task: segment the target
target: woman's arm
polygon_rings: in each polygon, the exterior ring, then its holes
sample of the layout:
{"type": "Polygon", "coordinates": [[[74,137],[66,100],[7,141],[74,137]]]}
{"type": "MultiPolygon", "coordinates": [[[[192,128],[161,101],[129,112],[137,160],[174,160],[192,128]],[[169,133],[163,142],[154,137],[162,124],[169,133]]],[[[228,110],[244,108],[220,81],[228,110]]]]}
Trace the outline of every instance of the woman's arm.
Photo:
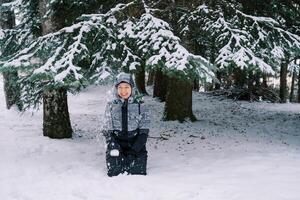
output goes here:
{"type": "Polygon", "coordinates": [[[108,102],[105,109],[103,121],[104,125],[103,126],[102,132],[105,137],[107,146],[107,150],[111,150],[116,149],[120,150],[120,146],[117,142],[115,138],[113,127],[112,117],[111,112],[111,102],[108,102]]]}
{"type": "Polygon", "coordinates": [[[136,140],[133,145],[132,148],[135,152],[139,152],[145,145],[146,144],[149,132],[150,124],[150,115],[149,110],[144,104],[140,104],[140,113],[141,119],[139,123],[139,131],[136,140]]]}

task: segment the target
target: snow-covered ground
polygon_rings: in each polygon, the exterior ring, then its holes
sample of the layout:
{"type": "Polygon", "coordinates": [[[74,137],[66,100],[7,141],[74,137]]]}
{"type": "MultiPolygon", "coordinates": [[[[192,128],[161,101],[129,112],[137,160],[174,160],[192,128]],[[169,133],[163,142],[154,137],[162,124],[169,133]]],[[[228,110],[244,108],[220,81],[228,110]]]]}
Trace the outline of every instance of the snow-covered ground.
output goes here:
{"type": "MultiPolygon", "coordinates": [[[[164,122],[160,120],[163,112],[163,105],[150,97],[145,98],[152,112],[152,124],[151,137],[148,141],[148,147],[149,155],[147,176],[135,176],[121,175],[117,177],[110,178],[106,176],[103,140],[97,136],[100,129],[102,116],[106,100],[107,86],[94,86],[87,89],[78,95],[69,95],[69,107],[72,124],[75,132],[73,139],[54,140],[42,136],[42,112],[38,111],[32,116],[30,112],[20,115],[16,109],[6,110],[4,101],[3,90],[0,91],[0,200],[162,200],[300,200],[300,104],[279,104],[236,102],[200,93],[194,93],[194,112],[199,121],[192,123],[164,122]],[[161,135],[168,140],[159,139],[161,135]]],[[[4,88],[0,80],[0,88],[4,88]]]]}

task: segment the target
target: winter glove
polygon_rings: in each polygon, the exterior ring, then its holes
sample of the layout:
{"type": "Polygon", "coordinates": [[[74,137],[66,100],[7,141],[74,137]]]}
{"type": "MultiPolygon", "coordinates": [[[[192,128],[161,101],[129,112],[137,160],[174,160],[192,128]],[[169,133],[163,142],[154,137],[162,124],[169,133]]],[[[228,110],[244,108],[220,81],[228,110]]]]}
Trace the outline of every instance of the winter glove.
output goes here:
{"type": "Polygon", "coordinates": [[[146,143],[148,137],[149,129],[140,129],[136,139],[132,147],[133,150],[138,153],[143,148],[146,143]]]}
{"type": "Polygon", "coordinates": [[[115,138],[114,131],[112,130],[107,130],[109,131],[105,131],[104,133],[106,140],[107,148],[108,150],[112,150],[115,149],[120,150],[121,148],[116,139],[115,138]]]}
{"type": "Polygon", "coordinates": [[[114,149],[110,151],[110,156],[114,157],[118,157],[120,153],[118,149],[114,149]]]}

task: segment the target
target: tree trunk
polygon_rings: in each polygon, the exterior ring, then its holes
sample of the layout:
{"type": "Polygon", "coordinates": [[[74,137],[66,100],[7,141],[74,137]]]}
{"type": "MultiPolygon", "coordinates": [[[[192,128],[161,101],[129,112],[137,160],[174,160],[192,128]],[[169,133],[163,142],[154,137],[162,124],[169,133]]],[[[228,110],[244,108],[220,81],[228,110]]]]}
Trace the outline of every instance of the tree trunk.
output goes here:
{"type": "Polygon", "coordinates": [[[261,74],[260,73],[256,73],[254,76],[255,86],[258,87],[262,86],[262,84],[260,80],[261,76],[261,74]]]}
{"type": "Polygon", "coordinates": [[[57,138],[59,139],[64,138],[68,138],[72,137],[72,130],[69,115],[68,108],[67,95],[67,91],[62,88],[58,88],[60,89],[55,89],[45,90],[43,93],[43,112],[43,132],[44,136],[47,136],[51,138],[57,138]]]}
{"type": "Polygon", "coordinates": [[[298,79],[298,93],[297,102],[300,103],[300,67],[299,65],[298,79]]]}
{"type": "Polygon", "coordinates": [[[283,60],[281,64],[280,77],[280,95],[279,93],[280,98],[280,102],[282,103],[286,103],[287,101],[287,71],[288,63],[284,61],[283,60]]]}
{"type": "MultiPolygon", "coordinates": [[[[68,138],[72,137],[72,130],[69,116],[67,96],[67,90],[61,87],[60,88],[56,88],[48,89],[45,88],[43,92],[43,135],[52,138],[57,138],[59,139],[64,138],[68,138]]],[[[66,9],[62,8],[58,8],[54,16],[49,17],[41,24],[42,30],[42,35],[45,35],[49,33],[54,32],[64,27],[65,22],[63,17],[58,16],[65,16],[69,13],[64,13],[66,9]]],[[[47,12],[46,7],[46,0],[39,0],[39,13],[42,18],[47,12]]]]}
{"type": "Polygon", "coordinates": [[[290,95],[290,102],[293,102],[294,98],[294,91],[295,79],[296,75],[296,71],[294,68],[292,76],[291,88],[290,95]]]}
{"type": "MultiPolygon", "coordinates": [[[[20,111],[22,109],[22,105],[20,101],[20,96],[21,94],[19,84],[17,83],[18,79],[18,72],[16,71],[9,71],[3,73],[4,85],[4,89],[6,105],[7,109],[10,109],[15,103],[18,107],[20,111]]],[[[0,29],[10,29],[14,28],[15,24],[15,19],[14,12],[12,11],[7,11],[5,12],[0,12],[0,29]]],[[[11,2],[11,0],[0,0],[0,4],[7,3],[11,2]]],[[[3,52],[4,55],[8,52],[3,52]]]]}
{"type": "MultiPolygon", "coordinates": [[[[1,11],[0,14],[0,28],[3,29],[12,29],[15,25],[15,16],[13,11],[4,11],[6,12],[1,11]]],[[[12,0],[0,0],[0,4],[8,3],[12,2],[12,0]]]]}
{"type": "Polygon", "coordinates": [[[255,89],[255,76],[252,71],[249,71],[248,74],[247,85],[249,93],[249,100],[252,101],[255,99],[255,95],[254,95],[256,87],[255,89]]]}
{"type": "Polygon", "coordinates": [[[262,87],[267,88],[268,87],[267,80],[267,75],[265,74],[263,74],[263,78],[262,87]]]}
{"type": "Polygon", "coordinates": [[[153,85],[154,82],[155,72],[154,70],[150,70],[148,77],[147,84],[148,86],[153,85]]]}
{"type": "Polygon", "coordinates": [[[163,103],[166,99],[167,92],[168,86],[168,77],[160,70],[162,69],[156,69],[155,73],[154,86],[153,93],[153,97],[158,97],[163,103]]]}
{"type": "Polygon", "coordinates": [[[216,73],[216,77],[219,81],[220,82],[216,82],[215,85],[214,89],[217,90],[219,90],[221,87],[221,72],[218,70],[216,73]]]}
{"type": "Polygon", "coordinates": [[[193,91],[195,91],[199,92],[200,89],[199,78],[195,78],[193,82],[193,91]]]}
{"type": "Polygon", "coordinates": [[[196,121],[197,120],[192,111],[192,91],[193,85],[188,81],[173,77],[170,77],[169,80],[168,90],[167,94],[165,107],[164,112],[164,120],[177,120],[180,122],[186,121],[184,120],[189,119],[192,121],[196,121]]]}
{"type": "Polygon", "coordinates": [[[247,85],[250,90],[252,90],[254,88],[255,82],[255,77],[252,71],[249,71],[248,74],[247,85]]]}
{"type": "Polygon", "coordinates": [[[148,95],[147,90],[146,92],[145,81],[145,70],[144,66],[140,66],[142,67],[138,68],[135,74],[135,80],[137,88],[140,94],[148,95]]]}
{"type": "Polygon", "coordinates": [[[12,72],[4,72],[3,74],[4,84],[4,88],[6,104],[7,109],[10,109],[13,105],[17,105],[18,109],[21,110],[22,108],[22,104],[20,100],[21,93],[19,84],[17,82],[19,77],[18,76],[18,72],[16,71],[12,72]]]}
{"type": "Polygon", "coordinates": [[[234,84],[235,86],[240,88],[244,88],[246,84],[247,79],[247,75],[246,72],[238,68],[236,69],[235,69],[233,73],[235,74],[233,74],[234,84]]]}

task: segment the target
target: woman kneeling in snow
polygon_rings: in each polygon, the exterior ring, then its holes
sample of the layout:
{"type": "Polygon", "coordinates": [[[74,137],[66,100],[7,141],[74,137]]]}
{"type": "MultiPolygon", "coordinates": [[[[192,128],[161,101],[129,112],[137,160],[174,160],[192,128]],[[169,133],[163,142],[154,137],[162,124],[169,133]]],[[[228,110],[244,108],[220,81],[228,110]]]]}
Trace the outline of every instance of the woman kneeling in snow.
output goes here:
{"type": "Polygon", "coordinates": [[[134,84],[131,74],[120,73],[117,78],[114,88],[116,98],[108,102],[106,108],[104,116],[105,124],[103,132],[106,139],[106,160],[108,172],[107,171],[108,176],[116,176],[121,173],[128,172],[128,174],[137,174],[146,175],[147,156],[146,143],[149,131],[149,125],[150,123],[148,111],[143,103],[134,97],[134,84]]]}

